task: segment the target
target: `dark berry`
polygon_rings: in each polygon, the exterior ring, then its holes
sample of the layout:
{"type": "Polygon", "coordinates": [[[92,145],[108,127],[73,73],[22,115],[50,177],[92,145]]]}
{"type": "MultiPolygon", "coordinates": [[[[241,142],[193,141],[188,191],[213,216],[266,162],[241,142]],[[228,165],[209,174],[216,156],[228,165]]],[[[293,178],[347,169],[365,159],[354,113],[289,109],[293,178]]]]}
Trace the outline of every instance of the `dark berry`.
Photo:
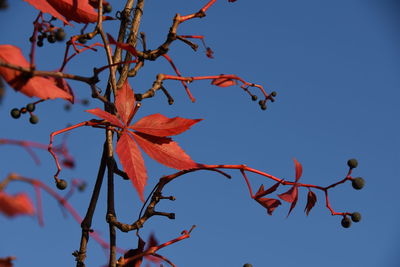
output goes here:
{"type": "Polygon", "coordinates": [[[252,95],[251,98],[254,102],[255,101],[259,98],[255,95],[252,95]]]}
{"type": "Polygon", "coordinates": [[[86,188],[87,185],[86,182],[83,182],[77,187],[78,191],[83,192],[86,188]]]}
{"type": "Polygon", "coordinates": [[[103,12],[106,13],[110,13],[112,11],[112,7],[109,3],[108,5],[104,5],[103,8],[103,12]]]}
{"type": "Polygon", "coordinates": [[[266,104],[262,104],[264,105],[261,105],[261,109],[264,110],[268,109],[267,108],[266,104]]]}
{"type": "Polygon", "coordinates": [[[29,120],[30,123],[33,124],[37,124],[39,122],[39,118],[35,115],[31,115],[31,116],[29,120]]]}
{"type": "Polygon", "coordinates": [[[358,161],[355,159],[350,159],[347,161],[347,165],[351,168],[350,169],[356,168],[358,165],[358,161]]]}
{"type": "Polygon", "coordinates": [[[359,190],[363,188],[365,184],[365,180],[363,178],[359,177],[355,178],[352,181],[352,185],[354,189],[359,190]]]}
{"type": "Polygon", "coordinates": [[[253,265],[249,263],[247,263],[242,266],[244,267],[253,267],[253,265]]]}
{"type": "Polygon", "coordinates": [[[69,104],[65,104],[64,106],[64,110],[68,111],[71,110],[71,105],[69,104]]]}
{"type": "Polygon", "coordinates": [[[271,92],[271,96],[276,97],[277,93],[278,92],[275,91],[271,92]]]}
{"type": "Polygon", "coordinates": [[[361,221],[362,216],[361,215],[359,212],[353,212],[351,215],[351,219],[353,222],[357,222],[361,221]]]}
{"type": "Polygon", "coordinates": [[[47,41],[50,43],[55,43],[56,42],[56,38],[54,34],[53,33],[47,36],[47,41]]]}
{"type": "Polygon", "coordinates": [[[10,113],[12,117],[12,118],[17,119],[21,116],[21,113],[19,109],[15,108],[13,108],[10,113]]]}
{"type": "Polygon", "coordinates": [[[175,219],[175,213],[170,213],[169,215],[168,213],[168,218],[171,219],[175,219]]]}
{"type": "Polygon", "coordinates": [[[87,106],[89,105],[89,100],[88,99],[84,99],[81,101],[82,105],[87,106]]]}
{"type": "Polygon", "coordinates": [[[26,107],[27,111],[29,112],[33,112],[35,109],[35,104],[33,103],[29,103],[26,107]]]}
{"type": "Polygon", "coordinates": [[[265,101],[263,100],[259,100],[258,104],[261,105],[259,106],[265,105],[265,101]]]}
{"type": "Polygon", "coordinates": [[[29,39],[29,40],[32,44],[34,41],[34,37],[32,35],[29,39]]]}
{"type": "Polygon", "coordinates": [[[347,228],[349,228],[351,225],[351,221],[347,216],[343,218],[341,222],[342,227],[347,228]]]}
{"type": "Polygon", "coordinates": [[[60,29],[57,29],[55,33],[55,37],[57,41],[63,41],[65,39],[66,35],[63,29],[62,28],[58,28],[60,29]]]}
{"type": "Polygon", "coordinates": [[[56,185],[59,190],[63,190],[67,188],[67,182],[65,180],[61,179],[59,179],[56,183],[56,185]]]}
{"type": "Polygon", "coordinates": [[[39,47],[42,47],[43,45],[43,41],[41,40],[40,39],[37,43],[38,48],[39,47]]]}

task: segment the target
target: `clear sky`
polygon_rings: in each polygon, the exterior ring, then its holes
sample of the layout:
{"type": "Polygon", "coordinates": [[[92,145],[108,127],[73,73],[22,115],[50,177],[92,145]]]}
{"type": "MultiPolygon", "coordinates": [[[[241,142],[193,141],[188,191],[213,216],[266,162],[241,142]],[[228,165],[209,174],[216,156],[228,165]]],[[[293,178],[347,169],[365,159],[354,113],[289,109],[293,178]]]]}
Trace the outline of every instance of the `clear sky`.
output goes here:
{"type": "MultiPolygon", "coordinates": [[[[263,111],[238,87],[218,88],[206,81],[189,84],[197,103],[191,103],[178,82],[165,82],[166,87],[175,98],[175,104],[170,107],[162,93],[144,102],[136,118],[155,113],[204,120],[185,133],[174,138],[196,162],[212,164],[244,164],[288,180],[294,179],[293,157],[303,164],[303,175],[300,181],[325,186],[342,179],[347,173],[347,159],[356,157],[360,163],[353,176],[363,176],[367,183],[363,190],[355,191],[348,182],[332,191],[329,200],[336,211],[362,212],[363,220],[346,230],[340,226],[341,217],[331,215],[324,205],[323,193],[317,191],[318,203],[307,218],[303,211],[306,201],[307,189],[300,189],[298,207],[286,218],[290,204],[284,203],[269,217],[265,209],[251,199],[239,171],[231,171],[232,179],[228,180],[214,173],[200,172],[182,177],[166,188],[165,195],[175,195],[177,201],[161,203],[157,210],[176,213],[176,219],[156,218],[150,220],[140,232],[145,239],[153,230],[161,243],[177,237],[181,231],[197,224],[191,238],[159,251],[180,267],[234,267],[249,262],[255,267],[335,266],[392,267],[399,266],[400,214],[398,206],[400,147],[399,108],[400,90],[400,37],[399,2],[394,0],[345,0],[327,1],[315,0],[251,1],[239,0],[235,3],[219,0],[207,13],[206,18],[186,22],[178,29],[178,34],[205,35],[207,44],[214,50],[215,59],[207,59],[203,47],[196,53],[182,43],[174,42],[169,53],[184,76],[234,74],[278,92],[277,101],[263,111]]],[[[80,229],[70,216],[64,218],[58,204],[51,198],[43,194],[45,226],[40,228],[35,218],[21,217],[12,220],[0,216],[0,256],[17,255],[16,266],[74,266],[73,251],[79,249],[80,229]]],[[[65,101],[57,100],[39,105],[36,112],[40,119],[38,126],[29,124],[27,115],[16,121],[9,116],[11,108],[25,106],[31,100],[8,87],[0,108],[1,138],[48,142],[50,132],[94,117],[83,111],[89,107],[78,105],[68,112],[63,109],[65,101]]],[[[72,131],[67,142],[78,166],[73,170],[64,170],[60,176],[69,181],[73,178],[85,179],[91,189],[95,180],[103,135],[99,129],[84,128],[72,131]]],[[[164,39],[175,13],[188,14],[196,11],[208,1],[165,1],[147,0],[145,6],[141,31],[146,32],[149,49],[157,47],[164,39]]],[[[37,11],[22,0],[11,0],[8,9],[0,13],[0,43],[20,46],[26,57],[29,52],[28,40],[37,11]]],[[[0,146],[0,178],[11,172],[38,179],[51,185],[55,166],[47,151],[38,152],[42,162],[38,167],[23,149],[10,146],[0,146]]],[[[116,180],[118,219],[128,223],[136,219],[141,203],[130,182],[116,180]]],[[[139,76],[129,81],[136,93],[149,89],[157,73],[174,73],[168,64],[162,59],[156,62],[148,62],[139,76]]],[[[77,56],[65,71],[75,74],[90,75],[94,67],[104,66],[105,54],[101,51],[77,56]]],[[[46,44],[37,53],[37,69],[50,70],[58,68],[62,58],[63,44],[46,44]]],[[[160,176],[175,172],[145,157],[149,175],[148,193],[160,176]]],[[[108,259],[100,246],[91,240],[88,251],[87,266],[103,266],[108,259]]],[[[104,203],[98,207],[93,227],[106,237],[105,208],[104,203]]],[[[90,195],[88,191],[73,196],[71,202],[81,214],[85,212],[90,195]]],[[[118,245],[127,249],[136,247],[136,235],[118,232],[118,245]]],[[[82,99],[90,96],[89,87],[71,81],[76,96],[82,99]]],[[[15,183],[7,188],[7,192],[27,191],[34,199],[34,192],[29,186],[15,183]]],[[[255,191],[263,182],[267,187],[273,183],[255,175],[249,175],[255,191]]],[[[106,31],[116,36],[118,21],[109,23],[106,31]]],[[[75,28],[65,27],[67,34],[79,31],[82,26],[74,23],[75,28]]],[[[100,107],[100,103],[91,100],[89,108],[100,107]]],[[[111,1],[116,13],[120,1],[111,1]]],[[[101,202],[105,202],[105,191],[101,191],[101,202]]],[[[99,85],[104,88],[105,75],[99,85]]]]}

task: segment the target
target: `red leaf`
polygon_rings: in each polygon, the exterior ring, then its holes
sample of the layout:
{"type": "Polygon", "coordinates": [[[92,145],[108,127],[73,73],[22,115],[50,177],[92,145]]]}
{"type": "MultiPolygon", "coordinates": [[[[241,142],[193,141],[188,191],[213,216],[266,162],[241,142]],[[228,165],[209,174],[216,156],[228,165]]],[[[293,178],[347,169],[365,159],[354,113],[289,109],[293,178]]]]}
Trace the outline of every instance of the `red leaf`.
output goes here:
{"type": "MultiPolygon", "coordinates": [[[[296,194],[296,196],[294,200],[291,204],[291,207],[290,208],[287,216],[289,216],[292,210],[293,210],[297,203],[298,197],[297,193],[296,194]]],[[[298,191],[298,189],[296,186],[295,188],[296,193],[298,191]]]]}
{"type": "Polygon", "coordinates": [[[295,182],[297,182],[302,175],[302,165],[295,159],[293,159],[295,164],[295,182]]]}
{"type": "Polygon", "coordinates": [[[173,118],[169,118],[163,115],[159,114],[154,114],[145,117],[136,122],[135,124],[129,127],[130,128],[142,133],[162,137],[170,136],[179,134],[186,131],[193,125],[197,123],[203,119],[189,119],[178,117],[173,118]]]}
{"type": "Polygon", "coordinates": [[[138,132],[131,132],[135,140],[143,150],[146,153],[152,158],[160,163],[169,167],[181,170],[194,168],[198,166],[184,151],[179,145],[170,138],[166,137],[159,137],[145,134],[138,132]]]}
{"type": "Polygon", "coordinates": [[[285,201],[290,202],[288,203],[293,203],[297,198],[298,193],[298,189],[297,186],[293,186],[286,192],[278,195],[278,197],[285,201]]]}
{"type": "Polygon", "coordinates": [[[108,39],[110,44],[113,44],[120,48],[129,52],[136,57],[138,56],[137,50],[132,46],[129,44],[124,43],[120,43],[116,41],[115,40],[110,34],[107,34],[108,39]]]}
{"type": "MultiPolygon", "coordinates": [[[[144,249],[145,243],[141,238],[139,235],[138,246],[138,248],[128,250],[124,255],[123,259],[126,261],[133,257],[142,253],[143,253],[144,249]]],[[[143,259],[143,257],[139,257],[138,259],[132,261],[128,261],[126,264],[122,263],[123,265],[123,267],[140,267],[143,259]]]]}
{"type": "Polygon", "coordinates": [[[132,182],[137,191],[139,195],[141,200],[144,201],[144,190],[147,180],[147,175],[145,166],[143,158],[141,153],[137,145],[130,135],[125,131],[117,142],[116,151],[124,170],[127,174],[132,182]]]}
{"type": "Polygon", "coordinates": [[[95,109],[86,110],[86,112],[90,113],[99,117],[111,123],[112,124],[121,128],[124,128],[124,126],[122,122],[114,115],[107,112],[99,108],[95,108],[95,109]]]}
{"type": "MultiPolygon", "coordinates": [[[[152,232],[149,237],[146,244],[146,248],[145,250],[149,249],[151,247],[157,246],[159,244],[158,241],[155,236],[153,232],[152,232]]],[[[146,257],[145,255],[146,260],[150,261],[156,264],[160,262],[162,260],[159,258],[151,255],[147,255],[146,257]]]]}
{"type": "Polygon", "coordinates": [[[227,87],[232,86],[237,84],[236,80],[233,80],[229,78],[220,77],[222,78],[217,78],[212,80],[211,84],[214,85],[221,87],[227,87]]]}
{"type": "Polygon", "coordinates": [[[24,193],[20,193],[13,196],[7,194],[3,192],[0,192],[0,212],[4,214],[9,217],[13,217],[19,215],[34,215],[35,211],[32,202],[28,196],[28,195],[24,193]]]}
{"type": "Polygon", "coordinates": [[[269,189],[265,190],[264,189],[264,185],[261,185],[255,196],[255,198],[259,198],[265,196],[265,195],[273,193],[277,189],[280,184],[280,182],[277,182],[277,183],[270,187],[269,189]]]}
{"type": "Polygon", "coordinates": [[[46,0],[23,0],[28,3],[37,9],[45,13],[47,13],[53,16],[62,21],[66,24],[70,24],[57,10],[53,8],[51,4],[46,0]]]}
{"type": "Polygon", "coordinates": [[[309,190],[307,197],[307,203],[305,209],[307,217],[308,215],[311,210],[315,205],[317,201],[317,199],[316,195],[313,191],[309,190]]]}
{"type": "Polygon", "coordinates": [[[116,108],[122,120],[126,125],[129,123],[128,121],[133,110],[135,106],[135,98],[134,93],[127,80],[126,80],[124,84],[117,92],[117,94],[115,102],[116,108]]]}
{"type": "Polygon", "coordinates": [[[206,56],[209,58],[213,59],[214,58],[213,54],[214,54],[213,50],[209,47],[207,47],[206,50],[206,56]]]}
{"type": "MultiPolygon", "coordinates": [[[[43,77],[36,76],[32,78],[24,74],[19,71],[11,69],[4,67],[0,67],[0,74],[9,85],[16,90],[30,97],[34,96],[43,99],[47,99],[62,98],[73,102],[73,95],[66,91],[62,88],[58,87],[54,79],[43,77]]],[[[8,63],[20,66],[25,68],[29,68],[30,66],[29,62],[26,60],[21,51],[18,47],[10,45],[0,45],[0,59],[8,63]]]]}
{"type": "Polygon", "coordinates": [[[273,211],[281,204],[280,200],[276,199],[268,198],[257,198],[256,201],[264,207],[266,208],[269,215],[272,215],[273,211]]]}
{"type": "MultiPolygon", "coordinates": [[[[71,20],[80,23],[93,23],[97,21],[98,16],[98,12],[90,5],[88,0],[47,0],[48,3],[56,10],[65,17],[67,21],[71,20]]],[[[110,17],[103,16],[103,20],[114,19],[110,17]]]]}
{"type": "Polygon", "coordinates": [[[13,267],[13,265],[12,261],[15,260],[15,257],[8,257],[4,258],[0,258],[0,267],[13,267]]]}

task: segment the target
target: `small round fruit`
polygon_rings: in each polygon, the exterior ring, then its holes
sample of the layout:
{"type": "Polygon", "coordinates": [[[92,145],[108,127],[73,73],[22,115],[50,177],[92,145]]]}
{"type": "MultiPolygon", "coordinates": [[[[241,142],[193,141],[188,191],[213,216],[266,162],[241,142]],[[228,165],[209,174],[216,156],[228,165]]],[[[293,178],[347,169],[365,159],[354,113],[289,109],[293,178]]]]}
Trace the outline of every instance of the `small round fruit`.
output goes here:
{"type": "Polygon", "coordinates": [[[347,165],[351,168],[350,169],[356,168],[358,166],[358,162],[357,160],[353,158],[354,159],[350,159],[347,161],[347,165]]]}
{"type": "Polygon", "coordinates": [[[255,95],[252,95],[251,97],[252,101],[255,101],[259,98],[255,95]]]}
{"type": "Polygon", "coordinates": [[[109,3],[108,5],[104,5],[103,8],[103,12],[106,13],[110,13],[112,11],[112,7],[109,3]]]}
{"type": "Polygon", "coordinates": [[[42,47],[43,45],[43,41],[39,40],[37,43],[38,48],[39,47],[42,47]]]}
{"type": "Polygon", "coordinates": [[[265,101],[263,100],[259,100],[258,104],[261,105],[259,106],[265,105],[265,101]]]}
{"type": "Polygon", "coordinates": [[[253,267],[253,265],[249,263],[247,263],[242,266],[244,267],[253,267]]]}
{"type": "Polygon", "coordinates": [[[35,109],[35,104],[34,103],[31,103],[27,104],[26,108],[28,112],[33,112],[35,109]]]}
{"type": "Polygon", "coordinates": [[[354,189],[359,190],[363,188],[365,184],[365,180],[363,178],[359,177],[355,178],[352,181],[352,185],[354,189]]]}
{"type": "Polygon", "coordinates": [[[343,218],[341,222],[342,227],[347,228],[349,228],[351,225],[351,221],[347,216],[343,218]]]}
{"type": "Polygon", "coordinates": [[[31,116],[29,120],[30,123],[33,124],[37,124],[39,122],[39,118],[35,115],[31,115],[31,116]]]}
{"type": "Polygon", "coordinates": [[[277,93],[278,92],[275,91],[271,92],[271,96],[276,97],[277,93]]]}
{"type": "Polygon", "coordinates": [[[82,105],[87,106],[89,105],[89,100],[88,99],[84,99],[81,101],[82,105]]]}
{"type": "Polygon", "coordinates": [[[13,108],[10,113],[12,117],[12,118],[17,119],[21,116],[21,113],[19,109],[15,108],[13,108]]]}
{"type": "Polygon", "coordinates": [[[50,43],[55,43],[56,42],[56,38],[54,34],[51,34],[47,36],[47,41],[50,43]]]}
{"type": "Polygon", "coordinates": [[[268,109],[267,108],[266,104],[262,104],[264,105],[261,105],[261,109],[264,110],[268,109]]]}
{"type": "Polygon", "coordinates": [[[353,212],[351,215],[351,219],[353,222],[357,222],[361,221],[362,216],[361,215],[359,212],[353,212]]]}
{"type": "Polygon", "coordinates": [[[55,33],[55,37],[57,41],[63,41],[65,39],[66,35],[63,29],[62,28],[58,28],[60,29],[57,29],[55,33]]]}
{"type": "Polygon", "coordinates": [[[56,183],[56,185],[59,190],[63,190],[67,188],[67,182],[65,180],[61,179],[59,179],[56,183]]]}

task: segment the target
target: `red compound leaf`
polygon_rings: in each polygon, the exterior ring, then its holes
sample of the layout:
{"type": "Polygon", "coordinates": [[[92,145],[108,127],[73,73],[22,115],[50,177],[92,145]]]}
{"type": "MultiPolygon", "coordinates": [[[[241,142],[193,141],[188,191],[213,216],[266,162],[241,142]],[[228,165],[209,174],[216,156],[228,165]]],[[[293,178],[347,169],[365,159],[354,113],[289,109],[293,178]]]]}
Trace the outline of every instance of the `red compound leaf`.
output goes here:
{"type": "MultiPolygon", "coordinates": [[[[29,75],[24,74],[19,71],[4,67],[0,67],[0,74],[9,85],[16,90],[30,97],[37,97],[43,99],[50,99],[61,98],[73,102],[73,95],[65,90],[65,88],[60,88],[54,78],[40,77],[37,76],[33,77],[29,77],[29,75]]],[[[27,61],[18,47],[10,45],[0,45],[0,60],[12,64],[20,66],[28,69],[30,66],[29,62],[27,61]]]]}
{"type": "Polygon", "coordinates": [[[154,114],[145,117],[136,122],[135,124],[129,127],[130,128],[137,131],[145,134],[157,136],[162,137],[177,135],[186,131],[193,125],[197,123],[203,119],[188,119],[179,117],[169,118],[163,115],[159,114],[154,114]]]}
{"type": "Polygon", "coordinates": [[[94,108],[96,109],[86,110],[86,112],[87,112],[97,116],[100,118],[105,120],[109,122],[114,125],[119,126],[117,127],[123,128],[124,126],[120,120],[114,115],[107,112],[99,108],[94,108]]]}
{"type": "Polygon", "coordinates": [[[134,93],[132,89],[127,81],[125,81],[124,85],[118,90],[115,103],[117,111],[125,125],[129,124],[130,117],[134,109],[135,105],[135,98],[134,93]]]}
{"type": "Polygon", "coordinates": [[[237,84],[236,80],[230,79],[231,78],[220,77],[222,78],[217,78],[212,80],[211,84],[214,85],[221,87],[227,87],[232,86],[237,84]]]}
{"type": "Polygon", "coordinates": [[[280,184],[280,182],[278,182],[276,183],[272,186],[266,190],[264,190],[264,185],[261,185],[255,196],[254,196],[255,198],[259,198],[264,196],[268,194],[270,194],[277,190],[277,189],[280,184]]]}
{"type": "Polygon", "coordinates": [[[193,161],[185,152],[179,145],[170,138],[166,137],[160,137],[146,134],[138,132],[131,132],[135,140],[143,150],[146,153],[152,158],[160,163],[169,167],[181,170],[195,168],[198,164],[193,161]]]}
{"type": "Polygon", "coordinates": [[[118,141],[116,148],[116,152],[119,158],[124,170],[127,174],[132,182],[137,191],[139,195],[141,200],[144,201],[144,189],[147,182],[147,174],[143,158],[141,153],[137,145],[130,135],[126,131],[118,141]]]}
{"type": "Polygon", "coordinates": [[[277,199],[270,198],[266,198],[260,197],[262,198],[256,198],[256,201],[260,204],[265,208],[266,208],[269,215],[272,215],[273,211],[280,205],[281,205],[281,201],[277,199]]]}
{"type": "Polygon", "coordinates": [[[129,52],[136,57],[138,56],[137,50],[132,46],[128,44],[124,43],[120,43],[116,41],[115,40],[110,34],[107,34],[108,39],[110,44],[116,45],[118,47],[129,52]]]}
{"type": "Polygon", "coordinates": [[[66,24],[70,24],[64,17],[63,15],[62,15],[55,9],[53,7],[47,0],[23,0],[33,6],[35,8],[43,12],[43,13],[47,13],[62,21],[66,24]]]}
{"type": "Polygon", "coordinates": [[[20,215],[33,215],[35,214],[35,210],[31,200],[28,196],[28,195],[24,193],[20,193],[15,195],[9,195],[4,192],[0,192],[0,212],[4,214],[9,217],[14,217],[20,215]]]}
{"type": "Polygon", "coordinates": [[[307,203],[305,209],[306,214],[308,217],[308,215],[311,210],[315,205],[317,201],[317,199],[316,195],[313,191],[309,190],[307,197],[307,203]]]}
{"type": "Polygon", "coordinates": [[[300,178],[302,174],[302,165],[295,159],[294,158],[295,168],[295,182],[293,186],[286,192],[279,195],[277,196],[283,200],[288,202],[292,204],[291,205],[288,215],[288,217],[295,206],[296,206],[298,198],[298,188],[297,183],[300,178]]]}

